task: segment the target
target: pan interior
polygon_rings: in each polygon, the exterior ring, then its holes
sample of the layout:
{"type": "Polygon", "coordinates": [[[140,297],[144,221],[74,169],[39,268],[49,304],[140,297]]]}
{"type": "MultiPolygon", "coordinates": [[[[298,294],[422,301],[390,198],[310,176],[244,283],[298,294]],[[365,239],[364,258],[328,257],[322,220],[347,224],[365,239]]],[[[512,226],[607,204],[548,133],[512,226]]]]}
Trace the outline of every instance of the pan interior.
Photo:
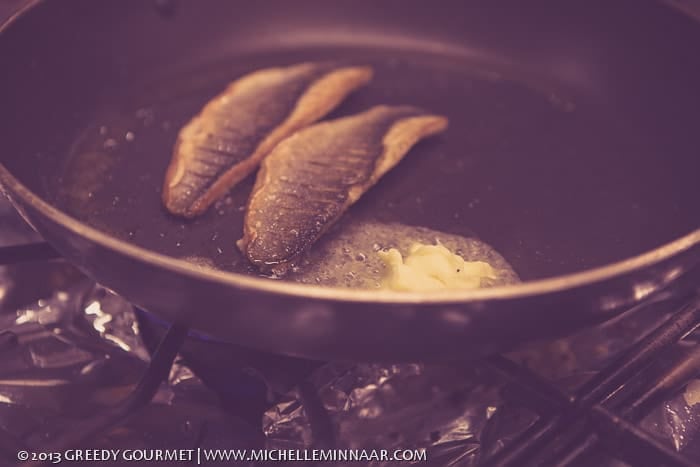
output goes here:
{"type": "MultiPolygon", "coordinates": [[[[624,43],[618,47],[630,64],[623,66],[615,46],[609,46],[609,57],[597,57],[592,49],[574,48],[547,61],[536,53],[509,61],[503,55],[471,54],[460,37],[452,37],[438,45],[400,34],[348,35],[331,40],[318,33],[309,35],[303,25],[288,31],[289,42],[279,47],[243,43],[216,57],[195,57],[190,49],[168,70],[138,70],[121,55],[141,58],[136,39],[125,39],[125,50],[111,50],[114,56],[106,63],[98,50],[52,62],[59,51],[24,59],[6,76],[14,94],[6,96],[16,117],[1,130],[9,149],[3,153],[3,163],[27,186],[71,216],[125,241],[177,258],[204,257],[223,270],[251,273],[234,244],[241,236],[244,207],[255,177],[248,178],[201,218],[188,222],[168,215],[161,205],[160,189],[178,130],[232,79],[256,69],[311,60],[341,59],[373,65],[376,75],[371,85],[351,95],[329,118],[352,114],[377,104],[413,104],[450,117],[450,128],[442,135],[420,143],[346,214],[341,223],[397,222],[480,239],[498,251],[524,280],[544,278],[600,266],[650,250],[700,227],[695,201],[700,198],[698,157],[689,157],[699,137],[687,129],[698,108],[682,96],[694,74],[667,66],[664,70],[677,84],[670,89],[652,67],[636,81],[627,81],[642,69],[646,57],[636,57],[624,43]],[[55,70],[55,83],[46,85],[46,75],[55,70]],[[684,117],[672,126],[665,116],[684,117]],[[34,74],[20,73],[24,66],[38,71],[34,74]],[[61,67],[75,67],[68,76],[61,67]],[[30,134],[27,121],[36,122],[30,134]]],[[[102,34],[106,44],[110,34],[125,34],[127,22],[102,34]]],[[[168,50],[168,44],[155,41],[144,48],[168,50]]],[[[83,45],[66,31],[63,42],[83,45]]],[[[184,24],[173,22],[171,36],[184,24]]],[[[151,19],[133,27],[148,29],[151,19]]],[[[44,50],[38,41],[29,48],[44,50]]],[[[86,23],[90,34],[101,35],[86,23]]]]}
{"type": "Polygon", "coordinates": [[[160,188],[178,130],[232,78],[261,67],[341,56],[355,62],[372,64],[377,74],[371,85],[350,97],[330,118],[355,113],[376,104],[415,104],[450,117],[450,128],[444,135],[421,143],[403,161],[349,211],[345,222],[380,221],[422,226],[457,235],[476,236],[500,251],[524,279],[547,276],[601,264],[612,257],[606,250],[615,245],[619,258],[635,249],[625,247],[624,236],[631,228],[644,229],[644,187],[641,183],[621,191],[619,186],[625,170],[609,170],[602,154],[614,155],[619,160],[637,153],[641,142],[630,135],[610,135],[620,130],[601,113],[591,113],[563,90],[530,85],[511,79],[471,61],[450,56],[355,49],[315,50],[311,48],[290,53],[266,53],[240,57],[143,85],[130,99],[101,108],[75,141],[65,162],[48,184],[52,201],[75,217],[124,240],[158,252],[182,258],[206,258],[218,268],[239,272],[253,272],[234,244],[241,235],[245,204],[255,176],[248,178],[205,215],[190,222],[168,215],[161,205],[160,188]]]}

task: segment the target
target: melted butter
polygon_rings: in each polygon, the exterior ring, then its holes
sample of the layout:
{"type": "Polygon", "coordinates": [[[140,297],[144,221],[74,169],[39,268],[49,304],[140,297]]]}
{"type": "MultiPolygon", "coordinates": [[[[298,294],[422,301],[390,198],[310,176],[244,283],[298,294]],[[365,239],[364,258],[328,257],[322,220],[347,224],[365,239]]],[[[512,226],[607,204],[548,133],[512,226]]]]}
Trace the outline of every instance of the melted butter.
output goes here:
{"type": "Polygon", "coordinates": [[[387,267],[387,273],[383,283],[383,287],[398,291],[424,291],[454,289],[473,289],[481,287],[483,279],[497,279],[497,272],[491,265],[483,261],[467,261],[441,244],[433,245],[415,243],[410,246],[408,255],[404,258],[396,248],[377,252],[387,267]]]}
{"type": "Polygon", "coordinates": [[[688,406],[693,406],[700,403],[700,379],[693,379],[687,386],[683,396],[688,406]]]}
{"type": "Polygon", "coordinates": [[[407,287],[403,289],[413,291],[442,289],[446,283],[452,288],[492,287],[520,282],[518,276],[505,259],[487,244],[473,237],[467,237],[420,227],[394,223],[358,222],[346,215],[345,219],[311,248],[308,255],[284,280],[322,286],[383,290],[393,290],[387,286],[387,278],[393,275],[393,266],[400,270],[400,281],[406,285],[419,283],[417,287],[407,287]],[[382,251],[389,253],[391,258],[383,258],[382,251]],[[413,249],[417,245],[423,248],[413,249]]]}

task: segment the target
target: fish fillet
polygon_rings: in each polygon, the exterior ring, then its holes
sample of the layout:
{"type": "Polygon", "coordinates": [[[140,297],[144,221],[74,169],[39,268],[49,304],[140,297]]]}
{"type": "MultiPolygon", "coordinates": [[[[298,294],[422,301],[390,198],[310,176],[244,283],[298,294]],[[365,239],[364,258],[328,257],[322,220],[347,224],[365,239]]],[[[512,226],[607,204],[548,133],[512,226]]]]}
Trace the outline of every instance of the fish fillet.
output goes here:
{"type": "Polygon", "coordinates": [[[322,122],[300,131],[280,143],[263,162],[249,201],[244,224],[244,236],[237,244],[249,260],[263,271],[281,275],[354,203],[387,172],[403,158],[413,145],[423,138],[446,130],[448,119],[411,106],[378,106],[359,114],[331,121],[322,122]]]}
{"type": "Polygon", "coordinates": [[[320,119],[335,108],[350,93],[368,82],[372,76],[372,68],[363,66],[343,66],[327,63],[304,63],[287,67],[263,69],[244,76],[231,83],[223,92],[213,99],[180,131],[165,178],[162,191],[162,201],[171,213],[190,218],[201,214],[231,188],[255,170],[265,156],[284,138],[320,119]]]}

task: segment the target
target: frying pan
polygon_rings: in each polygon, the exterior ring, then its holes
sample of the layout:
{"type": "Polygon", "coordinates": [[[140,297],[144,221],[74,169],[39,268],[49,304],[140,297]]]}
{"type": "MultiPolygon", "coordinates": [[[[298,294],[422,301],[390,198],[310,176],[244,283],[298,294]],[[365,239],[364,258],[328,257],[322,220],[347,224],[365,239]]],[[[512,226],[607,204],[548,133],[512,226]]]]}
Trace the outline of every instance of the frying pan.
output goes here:
{"type": "Polygon", "coordinates": [[[609,318],[692,273],[700,261],[700,157],[700,27],[691,19],[661,3],[630,1],[530,2],[428,1],[211,1],[153,4],[146,1],[72,1],[34,2],[3,26],[0,41],[2,111],[0,180],[4,190],[24,218],[64,256],[101,283],[160,318],[186,324],[213,337],[264,350],[313,358],[358,360],[465,359],[510,348],[528,340],[561,334],[609,318]],[[378,103],[418,105],[451,118],[446,134],[421,143],[348,212],[348,219],[396,222],[481,238],[503,255],[524,281],[514,286],[439,294],[407,294],[327,288],[271,280],[235,272],[243,212],[252,177],[233,190],[228,199],[192,223],[169,217],[160,205],[159,189],[178,129],[231,79],[259,67],[333,58],[373,64],[377,75],[370,86],[352,95],[331,117],[351,114],[378,103]],[[212,259],[217,269],[203,268],[181,259],[192,255],[212,259]]]}

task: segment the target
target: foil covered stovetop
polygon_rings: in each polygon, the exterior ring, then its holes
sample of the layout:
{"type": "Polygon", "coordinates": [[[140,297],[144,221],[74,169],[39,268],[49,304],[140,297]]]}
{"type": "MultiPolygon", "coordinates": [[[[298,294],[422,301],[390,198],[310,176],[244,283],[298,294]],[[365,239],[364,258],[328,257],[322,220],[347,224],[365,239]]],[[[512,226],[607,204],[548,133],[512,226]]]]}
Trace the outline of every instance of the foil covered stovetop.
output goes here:
{"type": "MultiPolygon", "coordinates": [[[[486,361],[458,361],[442,364],[353,364],[336,362],[301,365],[282,359],[240,359],[235,368],[228,364],[194,365],[198,355],[212,364],[205,348],[213,346],[218,354],[239,352],[237,347],[210,341],[191,336],[150,404],[134,412],[123,423],[82,440],[83,448],[165,449],[266,447],[271,448],[298,448],[322,446],[324,434],[315,432],[304,407],[304,392],[313,391],[329,415],[336,448],[426,448],[431,465],[473,465],[505,445],[535,421],[537,414],[516,404],[518,388],[486,361]],[[245,413],[235,408],[247,405],[260,407],[245,413]],[[285,376],[283,384],[274,378],[282,369],[285,376]]],[[[87,279],[62,260],[0,267],[0,346],[3,362],[0,366],[0,426],[7,441],[3,454],[7,459],[14,445],[40,449],[82,421],[114,406],[134,389],[150,360],[163,326],[118,296],[87,279]]],[[[534,343],[505,356],[511,361],[518,362],[569,395],[672,311],[673,297],[661,295],[656,302],[629,312],[618,319],[559,340],[534,343]]],[[[671,447],[700,460],[700,404],[686,387],[679,387],[646,416],[640,426],[671,447]]],[[[0,212],[5,221],[0,236],[4,244],[36,240],[4,204],[0,212]]],[[[692,334],[663,357],[668,358],[695,348],[695,341],[692,334]]]]}

